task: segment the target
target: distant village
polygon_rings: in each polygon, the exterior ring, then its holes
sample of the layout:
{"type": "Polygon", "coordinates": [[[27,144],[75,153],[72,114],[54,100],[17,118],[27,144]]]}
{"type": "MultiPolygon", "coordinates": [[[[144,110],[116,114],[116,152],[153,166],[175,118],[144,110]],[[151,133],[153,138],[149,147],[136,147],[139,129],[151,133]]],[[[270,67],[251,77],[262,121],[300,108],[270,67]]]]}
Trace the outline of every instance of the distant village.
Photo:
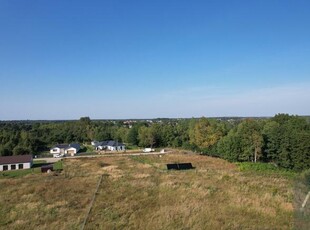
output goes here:
{"type": "MultiPolygon", "coordinates": [[[[33,164],[33,156],[29,154],[28,155],[6,156],[0,157],[0,171],[7,171],[23,169],[30,169],[33,164]]],[[[50,156],[55,158],[70,157],[74,157],[79,153],[81,149],[81,145],[78,143],[73,143],[69,144],[58,144],[54,146],[50,149],[50,156]]],[[[98,154],[102,152],[118,152],[120,151],[125,152],[126,148],[125,144],[114,140],[98,141],[95,140],[91,142],[91,145],[98,154]]]]}

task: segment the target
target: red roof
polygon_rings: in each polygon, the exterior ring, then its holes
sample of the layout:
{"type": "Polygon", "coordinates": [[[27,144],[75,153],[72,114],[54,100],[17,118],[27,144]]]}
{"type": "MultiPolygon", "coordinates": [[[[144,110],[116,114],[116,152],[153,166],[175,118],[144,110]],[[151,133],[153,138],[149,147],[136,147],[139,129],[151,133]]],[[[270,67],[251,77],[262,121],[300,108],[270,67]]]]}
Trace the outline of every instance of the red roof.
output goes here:
{"type": "Polygon", "coordinates": [[[0,164],[11,164],[26,163],[31,162],[33,158],[32,155],[17,155],[15,156],[6,156],[0,157],[0,164]]]}

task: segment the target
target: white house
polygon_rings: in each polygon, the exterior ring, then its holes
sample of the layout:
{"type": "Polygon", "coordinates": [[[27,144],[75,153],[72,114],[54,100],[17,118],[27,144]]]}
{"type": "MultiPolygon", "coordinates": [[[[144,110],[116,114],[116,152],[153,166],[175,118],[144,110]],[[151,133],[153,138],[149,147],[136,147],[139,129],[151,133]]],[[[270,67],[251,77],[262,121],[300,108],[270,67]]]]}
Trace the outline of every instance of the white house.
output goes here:
{"type": "Polygon", "coordinates": [[[67,149],[65,149],[65,154],[73,156],[80,150],[80,145],[76,143],[72,143],[72,145],[71,143],[67,149]]]}
{"type": "Polygon", "coordinates": [[[50,153],[54,155],[65,154],[65,149],[69,147],[69,145],[67,144],[59,144],[57,145],[56,145],[52,148],[50,149],[50,153]]]}
{"type": "Polygon", "coordinates": [[[33,163],[33,159],[32,155],[18,155],[16,156],[6,156],[0,157],[0,171],[8,171],[22,169],[27,169],[31,168],[33,163]]]}
{"type": "Polygon", "coordinates": [[[63,155],[65,154],[73,156],[80,150],[80,145],[77,143],[73,143],[69,144],[62,144],[56,145],[52,148],[50,149],[50,153],[55,157],[59,155],[63,155]]]}
{"type": "Polygon", "coordinates": [[[122,143],[115,141],[109,140],[111,141],[103,141],[96,144],[98,145],[95,145],[96,149],[97,150],[101,150],[118,151],[125,151],[125,145],[122,143]]]}

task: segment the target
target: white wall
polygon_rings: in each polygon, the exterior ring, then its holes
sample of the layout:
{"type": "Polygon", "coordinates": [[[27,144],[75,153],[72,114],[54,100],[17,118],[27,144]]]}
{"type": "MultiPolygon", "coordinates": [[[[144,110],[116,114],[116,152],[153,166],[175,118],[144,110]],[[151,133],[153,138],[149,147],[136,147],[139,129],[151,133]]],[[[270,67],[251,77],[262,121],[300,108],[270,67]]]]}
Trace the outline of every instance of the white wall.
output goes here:
{"type": "Polygon", "coordinates": [[[114,151],[114,147],[112,146],[107,146],[107,149],[111,151],[114,151]]]}
{"type": "Polygon", "coordinates": [[[72,147],[70,148],[69,148],[65,150],[65,154],[69,153],[68,152],[68,151],[72,151],[73,149],[75,155],[77,153],[77,149],[72,147]]]}
{"type": "Polygon", "coordinates": [[[32,164],[33,163],[24,163],[24,169],[28,169],[31,168],[32,164]]]}
{"type": "Polygon", "coordinates": [[[124,151],[125,150],[125,146],[118,146],[117,149],[119,151],[124,151]]]}
{"type": "MultiPolygon", "coordinates": [[[[27,169],[31,168],[32,164],[33,163],[23,163],[23,169],[27,169]]],[[[8,166],[8,171],[12,170],[11,169],[11,165],[16,165],[16,170],[20,169],[18,168],[19,164],[4,164],[8,166]]],[[[0,171],[3,171],[3,166],[5,165],[0,165],[0,171]]]]}
{"type": "Polygon", "coordinates": [[[54,149],[50,149],[50,153],[53,154],[60,154],[60,148],[52,148],[54,149]]]}
{"type": "Polygon", "coordinates": [[[103,150],[105,148],[102,146],[98,146],[97,145],[96,150],[103,150]]]}
{"type": "Polygon", "coordinates": [[[120,151],[125,150],[125,147],[123,146],[116,146],[118,147],[112,146],[108,146],[108,149],[111,151],[116,151],[114,150],[120,151]]]}
{"type": "MultiPolygon", "coordinates": [[[[125,150],[125,146],[117,146],[119,147],[111,146],[107,146],[107,149],[111,151],[115,151],[116,150],[120,151],[125,150]]],[[[104,148],[102,146],[98,146],[97,149],[97,150],[101,150],[104,148]]]]}

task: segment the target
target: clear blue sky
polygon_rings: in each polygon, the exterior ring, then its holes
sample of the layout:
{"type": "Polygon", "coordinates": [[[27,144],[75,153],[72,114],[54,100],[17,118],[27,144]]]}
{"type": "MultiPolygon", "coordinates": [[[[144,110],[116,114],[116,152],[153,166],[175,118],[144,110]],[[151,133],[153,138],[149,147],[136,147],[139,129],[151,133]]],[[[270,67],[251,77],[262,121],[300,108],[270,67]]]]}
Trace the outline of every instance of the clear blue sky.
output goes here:
{"type": "Polygon", "coordinates": [[[46,0],[0,0],[0,120],[23,119],[79,119],[82,115],[97,119],[119,118],[193,117],[206,116],[272,116],[277,113],[286,113],[304,115],[310,115],[310,1],[280,0],[235,1],[141,0],[80,1],[46,0]]]}

